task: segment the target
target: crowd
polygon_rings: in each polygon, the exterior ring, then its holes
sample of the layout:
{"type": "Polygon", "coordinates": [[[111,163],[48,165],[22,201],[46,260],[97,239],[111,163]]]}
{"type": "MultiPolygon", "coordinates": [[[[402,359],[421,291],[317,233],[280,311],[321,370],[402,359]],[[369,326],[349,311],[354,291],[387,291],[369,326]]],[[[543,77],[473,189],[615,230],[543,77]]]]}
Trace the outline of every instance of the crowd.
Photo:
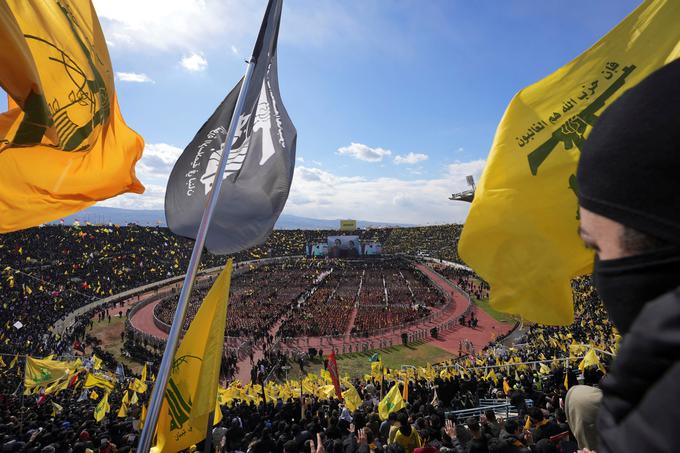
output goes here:
{"type": "MultiPolygon", "coordinates": [[[[240,388],[240,396],[227,397],[221,407],[223,419],[212,433],[219,451],[310,452],[310,440],[326,451],[359,452],[380,451],[393,452],[434,451],[457,452],[556,451],[557,444],[569,445],[569,430],[563,403],[567,389],[578,381],[596,385],[609,365],[609,354],[597,353],[598,361],[579,366],[588,351],[615,351],[618,336],[606,317],[588,279],[574,280],[576,300],[576,322],[568,327],[530,326],[512,346],[493,343],[476,354],[465,354],[443,363],[411,371],[387,370],[378,377],[370,374],[362,379],[342,378],[343,389],[356,388],[359,404],[349,410],[349,397],[343,403],[327,390],[322,376],[303,382],[287,381],[277,385],[268,383],[266,391],[256,386],[233,383],[224,391],[240,388]],[[408,404],[385,420],[380,419],[378,403],[391,387],[404,381],[409,382],[408,404]],[[490,411],[481,416],[460,415],[454,412],[480,406],[480,398],[506,398],[513,404],[511,416],[503,421],[490,411]],[[304,399],[292,391],[299,386],[304,388],[304,399]],[[309,382],[317,383],[309,389],[309,382]]],[[[137,440],[144,396],[123,415],[118,413],[127,384],[120,384],[109,396],[111,411],[99,424],[91,416],[101,398],[83,398],[79,387],[53,395],[30,395],[20,404],[22,357],[11,370],[5,359],[0,401],[0,444],[5,451],[66,451],[68,447],[82,451],[116,445],[117,451],[129,451],[137,440]]],[[[254,366],[254,382],[262,382],[272,364],[281,365],[291,358],[278,352],[270,352],[254,366]]],[[[280,365],[271,379],[284,378],[280,365]]]]}
{"type": "MultiPolygon", "coordinates": [[[[305,451],[318,432],[326,450],[341,451],[414,451],[397,446],[403,436],[389,436],[403,427],[403,435],[430,447],[452,451],[472,451],[483,442],[489,451],[507,451],[498,446],[507,441],[540,448],[541,435],[524,428],[526,412],[540,433],[547,424],[565,429],[562,403],[567,386],[575,384],[580,373],[585,383],[596,384],[608,366],[608,355],[599,353],[600,364],[577,371],[578,362],[588,350],[613,351],[617,337],[587,279],[574,281],[577,321],[570,327],[528,327],[513,347],[493,344],[478,353],[459,356],[410,378],[408,405],[385,425],[379,420],[376,406],[382,385],[384,391],[403,378],[388,372],[384,381],[372,378],[351,381],[363,403],[350,412],[331,396],[310,394],[302,400],[282,394],[270,401],[236,400],[221,407],[225,417],[215,433],[221,451],[305,451]],[[459,419],[446,412],[479,406],[479,398],[503,396],[506,382],[518,416],[501,423],[488,414],[485,419],[459,419]],[[516,363],[542,360],[542,366],[516,363]],[[529,399],[540,413],[527,407],[529,399]],[[566,369],[564,359],[573,358],[566,369]]],[[[81,391],[71,390],[49,395],[28,395],[21,404],[21,355],[11,369],[8,365],[17,354],[94,354],[112,371],[118,368],[117,360],[88,333],[94,323],[124,315],[127,310],[112,303],[78,319],[65,335],[48,333],[49,326],[67,312],[106,295],[178,274],[188,258],[191,243],[172,237],[164,229],[129,227],[47,227],[1,237],[3,306],[0,350],[4,355],[0,402],[0,444],[5,451],[79,451],[89,448],[101,451],[125,451],[134,446],[139,430],[144,394],[121,418],[117,414],[127,385],[119,385],[108,397],[112,409],[101,422],[95,422],[91,414],[102,398],[81,398],[81,391]],[[44,253],[37,243],[48,240],[62,247],[63,255],[44,253]],[[157,253],[150,244],[165,252],[157,253]],[[20,320],[21,328],[11,325],[20,320]]],[[[280,263],[256,267],[234,278],[227,333],[255,335],[267,345],[265,357],[254,365],[256,381],[275,369],[272,379],[283,378],[281,363],[297,360],[278,352],[268,329],[279,319],[283,319],[282,334],[299,332],[303,323],[325,335],[346,330],[345,315],[333,319],[326,307],[332,301],[344,315],[356,307],[355,326],[378,326],[407,321],[442,303],[439,295],[418,272],[396,260],[383,263],[381,272],[375,264],[297,258],[280,263]]],[[[125,338],[127,349],[145,359],[153,370],[161,352],[134,338],[125,338]]],[[[470,291],[486,291],[485,284],[472,275],[442,267],[440,271],[470,291]]],[[[223,359],[223,376],[233,373],[236,357],[227,353],[223,359]]],[[[207,254],[204,268],[219,264],[216,258],[207,254]]],[[[121,371],[127,380],[136,375],[124,366],[121,371]]]]}

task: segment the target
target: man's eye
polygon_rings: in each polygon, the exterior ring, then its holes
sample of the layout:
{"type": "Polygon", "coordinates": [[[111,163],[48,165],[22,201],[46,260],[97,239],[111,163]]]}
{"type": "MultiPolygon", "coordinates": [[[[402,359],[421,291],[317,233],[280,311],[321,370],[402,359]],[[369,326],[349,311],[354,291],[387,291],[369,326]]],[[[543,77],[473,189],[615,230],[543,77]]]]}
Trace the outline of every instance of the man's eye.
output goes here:
{"type": "Polygon", "coordinates": [[[587,242],[584,241],[584,246],[588,249],[592,250],[596,252],[599,252],[599,247],[595,244],[587,242]]]}

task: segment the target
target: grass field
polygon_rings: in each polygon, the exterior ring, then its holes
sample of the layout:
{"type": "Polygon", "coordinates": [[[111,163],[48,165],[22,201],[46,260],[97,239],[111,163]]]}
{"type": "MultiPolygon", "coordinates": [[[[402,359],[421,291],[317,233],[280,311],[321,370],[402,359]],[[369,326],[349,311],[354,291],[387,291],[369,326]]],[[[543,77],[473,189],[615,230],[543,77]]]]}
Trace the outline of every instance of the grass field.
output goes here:
{"type": "Polygon", "coordinates": [[[509,314],[498,311],[491,307],[489,299],[481,299],[483,300],[473,298],[472,300],[474,304],[491,316],[491,317],[500,322],[507,322],[511,323],[514,322],[514,318],[509,314]]]}
{"type": "MultiPolygon", "coordinates": [[[[432,364],[444,361],[449,359],[453,356],[448,352],[438,347],[431,343],[418,343],[407,346],[395,346],[377,351],[382,354],[382,359],[385,366],[389,368],[399,368],[403,364],[418,366],[424,366],[428,363],[432,364]]],[[[370,374],[370,366],[369,359],[376,351],[372,351],[367,353],[354,353],[341,355],[337,356],[338,367],[341,375],[347,373],[352,377],[361,377],[366,374],[370,374]]],[[[311,366],[306,366],[306,372],[316,372],[317,374],[322,365],[319,360],[312,362],[311,366]]],[[[293,364],[288,376],[296,378],[300,377],[300,371],[299,366],[293,364]]]]}
{"type": "Polygon", "coordinates": [[[124,329],[125,325],[125,318],[112,317],[111,322],[105,321],[99,322],[95,321],[93,329],[87,333],[101,340],[101,348],[113,354],[116,360],[124,364],[137,373],[141,373],[142,364],[132,360],[128,357],[122,356],[121,351],[123,343],[121,339],[121,333],[124,329]]]}

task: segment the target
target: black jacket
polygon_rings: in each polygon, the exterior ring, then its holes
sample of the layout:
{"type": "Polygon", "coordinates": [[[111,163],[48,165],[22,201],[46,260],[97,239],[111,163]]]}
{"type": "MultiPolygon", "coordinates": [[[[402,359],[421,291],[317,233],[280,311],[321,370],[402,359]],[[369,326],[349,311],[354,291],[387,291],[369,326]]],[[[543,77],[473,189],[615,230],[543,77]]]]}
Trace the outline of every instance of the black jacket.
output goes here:
{"type": "Polygon", "coordinates": [[[603,398],[598,420],[600,443],[597,453],[618,452],[678,452],[678,437],[680,427],[680,287],[646,304],[621,343],[618,355],[602,384],[603,398]]]}

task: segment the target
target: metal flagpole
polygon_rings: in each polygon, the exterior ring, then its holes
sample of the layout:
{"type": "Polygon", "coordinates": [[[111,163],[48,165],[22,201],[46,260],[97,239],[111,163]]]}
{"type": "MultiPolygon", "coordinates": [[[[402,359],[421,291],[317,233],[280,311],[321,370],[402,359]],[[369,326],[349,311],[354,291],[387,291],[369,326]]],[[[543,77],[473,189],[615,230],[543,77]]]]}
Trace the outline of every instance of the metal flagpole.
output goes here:
{"type": "Polygon", "coordinates": [[[238,123],[245,101],[245,95],[248,89],[256,61],[252,56],[248,63],[234,111],[230,123],[227,137],[213,182],[213,189],[210,194],[197,233],[195,242],[181,291],[157,377],[150,399],[146,418],[136,453],[145,453],[149,451],[162,405],[164,391],[170,376],[170,370],[177,347],[182,326],[184,322],[189,299],[197,272],[211,219],[218,201],[224,174],[238,123]]]}

